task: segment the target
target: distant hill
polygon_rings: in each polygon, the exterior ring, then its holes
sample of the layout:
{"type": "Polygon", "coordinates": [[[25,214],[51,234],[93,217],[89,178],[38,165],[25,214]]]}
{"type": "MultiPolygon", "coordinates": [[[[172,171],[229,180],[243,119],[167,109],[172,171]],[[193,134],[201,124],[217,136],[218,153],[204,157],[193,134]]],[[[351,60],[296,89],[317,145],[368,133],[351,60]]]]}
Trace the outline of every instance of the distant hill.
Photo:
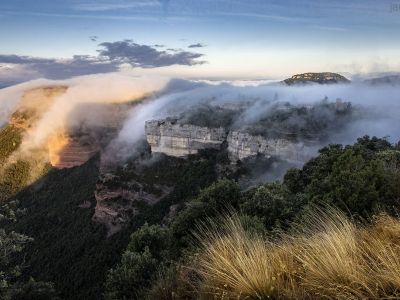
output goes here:
{"type": "Polygon", "coordinates": [[[350,80],[339,74],[335,73],[328,72],[325,72],[321,73],[306,73],[293,75],[292,77],[284,80],[283,82],[288,85],[308,84],[311,83],[325,84],[344,83],[350,83],[350,80]]]}
{"type": "Polygon", "coordinates": [[[396,74],[398,75],[391,75],[380,77],[369,79],[364,81],[364,83],[366,83],[370,85],[385,85],[383,84],[390,85],[400,85],[400,74],[396,74]]]}

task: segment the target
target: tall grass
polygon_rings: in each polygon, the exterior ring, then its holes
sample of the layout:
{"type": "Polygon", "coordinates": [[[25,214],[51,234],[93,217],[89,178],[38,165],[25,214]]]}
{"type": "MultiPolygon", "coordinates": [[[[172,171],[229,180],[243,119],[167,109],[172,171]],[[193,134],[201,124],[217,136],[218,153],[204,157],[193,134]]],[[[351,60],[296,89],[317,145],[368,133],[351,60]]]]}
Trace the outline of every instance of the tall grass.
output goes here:
{"type": "Polygon", "coordinates": [[[202,245],[202,251],[198,258],[196,270],[200,275],[199,291],[203,299],[329,299],[375,299],[379,298],[400,299],[400,220],[381,214],[369,225],[355,224],[339,211],[332,209],[326,211],[315,209],[304,219],[308,220],[300,224],[289,234],[281,233],[277,239],[268,239],[262,236],[246,232],[237,216],[227,217],[221,224],[205,227],[197,236],[202,245]]]}

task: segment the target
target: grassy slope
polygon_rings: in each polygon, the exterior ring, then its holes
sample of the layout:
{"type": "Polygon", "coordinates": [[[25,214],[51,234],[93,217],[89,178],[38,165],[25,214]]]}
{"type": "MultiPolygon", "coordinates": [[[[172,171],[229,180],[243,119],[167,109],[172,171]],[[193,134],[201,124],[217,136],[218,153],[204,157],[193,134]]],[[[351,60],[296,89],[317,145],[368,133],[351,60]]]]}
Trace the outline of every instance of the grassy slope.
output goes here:
{"type": "Polygon", "coordinates": [[[400,277],[400,220],[382,214],[369,226],[354,225],[344,214],[334,210],[323,211],[318,210],[310,214],[306,224],[300,224],[297,230],[289,235],[283,234],[277,241],[268,241],[263,236],[251,235],[245,231],[240,221],[235,217],[227,219],[221,230],[221,224],[214,228],[206,229],[198,236],[203,246],[196,269],[202,280],[198,288],[204,299],[314,299],[386,299],[399,297],[400,277]]]}

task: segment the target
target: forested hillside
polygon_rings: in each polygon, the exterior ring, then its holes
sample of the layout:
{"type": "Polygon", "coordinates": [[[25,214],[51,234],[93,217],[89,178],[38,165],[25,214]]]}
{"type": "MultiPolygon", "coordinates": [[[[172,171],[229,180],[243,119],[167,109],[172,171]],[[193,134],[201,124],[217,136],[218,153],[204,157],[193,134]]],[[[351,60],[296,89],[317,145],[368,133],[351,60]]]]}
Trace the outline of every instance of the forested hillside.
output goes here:
{"type": "MultiPolygon", "coordinates": [[[[294,224],[300,224],[317,207],[323,211],[336,208],[356,222],[370,222],[380,211],[396,217],[400,199],[400,148],[383,139],[364,137],[352,146],[332,145],[321,149],[318,156],[308,162],[300,169],[292,169],[287,172],[283,181],[262,184],[244,189],[237,184],[237,180],[246,173],[246,168],[231,167],[223,151],[203,151],[186,159],[161,156],[151,164],[139,165],[135,160],[114,171],[118,176],[119,184],[133,179],[139,182],[173,186],[172,193],[152,206],[138,201],[136,208],[138,212],[122,230],[108,238],[105,227],[92,221],[95,206],[94,191],[99,178],[99,158],[95,157],[82,166],[61,170],[50,169],[45,175],[29,186],[18,188],[2,204],[17,200],[19,204],[14,208],[21,212],[14,222],[3,219],[3,226],[6,232],[15,231],[33,239],[20,253],[12,257],[14,265],[22,261],[21,275],[13,279],[14,283],[28,282],[30,277],[41,282],[52,282],[60,299],[141,299],[148,297],[155,299],[197,299],[217,290],[203,290],[208,279],[196,271],[197,258],[204,250],[204,245],[196,237],[200,227],[216,222],[226,215],[235,215],[244,230],[260,237],[275,236],[276,232],[291,232],[294,224]]],[[[218,283],[219,288],[226,286],[226,294],[235,290],[230,281],[218,283]]]]}

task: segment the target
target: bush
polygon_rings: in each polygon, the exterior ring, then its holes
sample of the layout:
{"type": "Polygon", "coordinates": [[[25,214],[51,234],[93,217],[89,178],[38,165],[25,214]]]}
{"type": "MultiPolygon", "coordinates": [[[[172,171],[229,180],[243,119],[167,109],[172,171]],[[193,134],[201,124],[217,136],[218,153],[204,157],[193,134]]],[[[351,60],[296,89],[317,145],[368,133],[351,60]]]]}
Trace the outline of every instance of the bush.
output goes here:
{"type": "Polygon", "coordinates": [[[24,188],[28,182],[30,174],[30,165],[28,161],[19,160],[12,164],[8,165],[4,171],[3,178],[0,179],[0,201],[5,200],[13,196],[18,192],[24,188]]]}
{"type": "Polygon", "coordinates": [[[266,228],[270,229],[274,226],[281,225],[288,225],[289,221],[292,220],[295,215],[300,209],[303,203],[297,203],[296,197],[291,194],[287,187],[279,183],[267,183],[254,189],[243,196],[243,201],[240,206],[243,213],[252,216],[256,216],[260,218],[266,228]]]}
{"type": "Polygon", "coordinates": [[[10,125],[5,126],[5,127],[0,129],[0,164],[3,164],[6,159],[20,146],[22,139],[22,130],[10,125]]]}
{"type": "Polygon", "coordinates": [[[332,145],[320,150],[320,155],[306,163],[301,170],[292,170],[285,175],[284,183],[292,193],[303,194],[309,202],[334,205],[353,214],[358,214],[364,217],[370,216],[373,212],[383,208],[394,213],[394,207],[399,206],[400,196],[400,191],[398,183],[400,176],[400,153],[385,140],[374,138],[364,137],[352,146],[332,145]]]}
{"type": "Polygon", "coordinates": [[[160,259],[168,256],[169,239],[170,239],[168,230],[158,225],[151,225],[151,226],[146,223],[139,229],[132,234],[130,238],[130,241],[127,247],[127,251],[133,252],[137,252],[141,253],[147,248],[152,255],[158,259],[160,259]]]}
{"type": "Polygon", "coordinates": [[[184,210],[180,212],[172,224],[171,229],[173,237],[176,241],[175,245],[178,248],[186,247],[190,244],[191,238],[191,233],[199,223],[206,221],[206,219],[217,215],[227,209],[237,207],[240,199],[240,189],[238,185],[232,181],[226,180],[221,180],[202,190],[196,198],[189,202],[184,210]]]}
{"type": "Polygon", "coordinates": [[[9,300],[60,300],[54,288],[53,284],[45,282],[38,282],[31,278],[28,282],[22,284],[18,284],[18,285],[14,287],[9,300]]]}
{"type": "Polygon", "coordinates": [[[142,299],[150,285],[156,275],[156,271],[160,268],[162,264],[169,256],[168,250],[169,244],[169,234],[167,230],[155,225],[150,226],[146,223],[142,227],[132,234],[126,250],[122,255],[121,262],[115,268],[110,270],[107,278],[105,299],[142,299]]]}
{"type": "Polygon", "coordinates": [[[156,270],[159,265],[157,259],[152,256],[148,247],[145,247],[144,251],[140,253],[138,252],[125,251],[122,256],[121,263],[113,269],[111,269],[108,275],[106,285],[105,299],[109,300],[120,299],[143,299],[145,292],[145,288],[149,286],[156,270]]]}

